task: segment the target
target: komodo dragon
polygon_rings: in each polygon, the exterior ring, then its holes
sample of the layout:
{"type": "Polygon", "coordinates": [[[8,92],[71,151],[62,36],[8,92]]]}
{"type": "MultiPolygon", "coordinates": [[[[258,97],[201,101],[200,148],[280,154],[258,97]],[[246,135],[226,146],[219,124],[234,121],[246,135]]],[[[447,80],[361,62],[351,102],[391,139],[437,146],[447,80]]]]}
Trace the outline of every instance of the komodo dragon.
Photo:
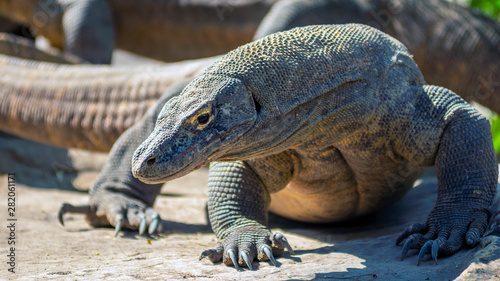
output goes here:
{"type": "Polygon", "coordinates": [[[410,249],[420,249],[418,263],[429,253],[435,261],[437,256],[453,254],[465,244],[475,246],[486,228],[490,214],[488,209],[495,193],[498,174],[488,121],[462,99],[445,88],[427,85],[408,51],[401,43],[379,31],[362,24],[304,27],[274,34],[236,49],[215,63],[185,88],[180,95],[170,99],[173,94],[183,89],[183,83],[166,92],[161,101],[148,111],[144,119],[122,135],[111,152],[112,157],[93,186],[89,206],[62,205],[59,219],[67,212],[84,212],[92,225],[108,224],[138,228],[143,234],[148,220],[150,234],[158,224],[159,216],[151,208],[162,184],[210,163],[209,184],[209,217],[219,243],[215,248],[204,251],[201,256],[216,262],[222,259],[228,265],[252,267],[253,259],[276,261],[274,256],[281,254],[285,247],[292,252],[283,234],[271,233],[266,224],[268,210],[292,219],[317,223],[347,220],[377,211],[402,197],[426,166],[436,165],[438,181],[438,199],[426,223],[410,225],[397,239],[397,243],[405,242],[402,251],[403,258],[410,249]],[[131,157],[140,139],[146,139],[131,157]]]}
{"type": "Polygon", "coordinates": [[[455,92],[468,101],[474,101],[486,106],[500,114],[500,23],[474,9],[469,9],[446,0],[283,0],[276,3],[263,20],[256,33],[254,39],[258,39],[273,33],[290,29],[294,27],[318,24],[363,23],[377,28],[401,41],[409,50],[428,83],[445,87],[455,92]]]}
{"type": "Polygon", "coordinates": [[[115,47],[163,61],[175,61],[221,55],[245,43],[250,42],[258,25],[275,0],[109,0],[0,0],[0,14],[11,20],[30,26],[35,29],[36,33],[49,39],[53,46],[63,49],[93,63],[110,63],[112,50],[115,47]]]}

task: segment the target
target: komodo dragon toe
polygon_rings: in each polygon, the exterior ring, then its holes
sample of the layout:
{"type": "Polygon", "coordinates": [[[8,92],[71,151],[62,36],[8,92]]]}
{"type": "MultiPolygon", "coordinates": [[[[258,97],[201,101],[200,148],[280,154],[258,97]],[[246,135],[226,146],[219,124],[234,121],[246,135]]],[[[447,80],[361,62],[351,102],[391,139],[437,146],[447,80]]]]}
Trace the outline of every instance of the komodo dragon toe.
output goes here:
{"type": "Polygon", "coordinates": [[[260,261],[270,261],[274,266],[278,266],[275,256],[281,256],[286,248],[292,256],[294,251],[283,234],[279,232],[271,233],[269,230],[255,227],[247,227],[245,228],[236,230],[221,240],[215,248],[207,249],[200,254],[199,259],[207,258],[214,263],[222,261],[229,266],[233,266],[237,269],[241,269],[240,266],[246,266],[253,271],[252,261],[256,258],[260,261]]]}

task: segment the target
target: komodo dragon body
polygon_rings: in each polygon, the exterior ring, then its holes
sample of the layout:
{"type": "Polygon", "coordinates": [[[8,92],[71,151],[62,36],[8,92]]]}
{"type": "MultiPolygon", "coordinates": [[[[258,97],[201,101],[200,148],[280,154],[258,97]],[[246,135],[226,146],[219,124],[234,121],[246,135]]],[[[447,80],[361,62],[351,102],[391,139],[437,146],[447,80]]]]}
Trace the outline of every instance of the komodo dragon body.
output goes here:
{"type": "Polygon", "coordinates": [[[119,48],[163,61],[175,61],[221,55],[243,44],[250,42],[258,25],[275,0],[146,0],[139,1],[129,0],[18,0],[0,0],[0,14],[14,21],[31,26],[37,33],[49,39],[53,46],[64,49],[92,63],[110,63],[113,47],[119,48]]]}
{"type": "Polygon", "coordinates": [[[179,177],[210,163],[209,184],[209,216],[212,227],[219,240],[218,246],[201,254],[215,262],[222,259],[227,264],[251,266],[254,259],[275,261],[273,255],[280,254],[288,244],[282,234],[271,233],[266,224],[268,209],[288,218],[309,222],[330,222],[350,219],[374,212],[401,198],[409,189],[425,167],[436,165],[438,181],[438,199],[425,224],[413,224],[400,235],[397,244],[406,239],[403,249],[403,258],[409,249],[420,249],[419,263],[427,253],[434,257],[454,253],[464,244],[475,245],[487,226],[491,201],[495,193],[498,173],[488,121],[462,99],[447,89],[425,84],[423,77],[406,48],[396,40],[375,29],[362,25],[312,26],[274,34],[236,49],[220,59],[186,87],[181,94],[166,103],[159,115],[154,130],[133,155],[132,174],[145,183],[158,184],[179,177]]]}

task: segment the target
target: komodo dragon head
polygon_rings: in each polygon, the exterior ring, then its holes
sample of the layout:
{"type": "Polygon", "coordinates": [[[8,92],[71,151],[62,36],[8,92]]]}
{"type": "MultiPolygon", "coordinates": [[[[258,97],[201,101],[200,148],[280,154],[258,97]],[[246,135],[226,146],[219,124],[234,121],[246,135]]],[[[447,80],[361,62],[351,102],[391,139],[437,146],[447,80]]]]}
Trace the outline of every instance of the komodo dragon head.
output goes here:
{"type": "Polygon", "coordinates": [[[209,78],[205,76],[193,81],[184,91],[181,95],[170,100],[164,107],[159,115],[153,132],[136,151],[133,158],[133,175],[145,183],[159,183],[183,176],[192,171],[207,165],[211,162],[225,156],[238,140],[243,135],[253,126],[257,118],[256,107],[251,93],[239,79],[213,76],[209,78]]]}

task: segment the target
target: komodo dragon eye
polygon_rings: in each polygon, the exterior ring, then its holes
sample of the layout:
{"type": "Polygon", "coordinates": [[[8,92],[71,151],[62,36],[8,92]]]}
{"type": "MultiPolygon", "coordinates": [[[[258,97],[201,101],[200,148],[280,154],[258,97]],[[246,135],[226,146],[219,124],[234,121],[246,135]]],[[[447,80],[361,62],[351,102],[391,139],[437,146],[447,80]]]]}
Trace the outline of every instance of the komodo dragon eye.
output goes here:
{"type": "Polygon", "coordinates": [[[210,116],[208,113],[205,113],[197,117],[198,124],[203,125],[207,124],[209,122],[210,116]]]}
{"type": "Polygon", "coordinates": [[[191,119],[191,123],[194,125],[195,125],[196,129],[200,130],[206,127],[212,120],[212,113],[210,109],[206,108],[202,110],[191,119]]]}

